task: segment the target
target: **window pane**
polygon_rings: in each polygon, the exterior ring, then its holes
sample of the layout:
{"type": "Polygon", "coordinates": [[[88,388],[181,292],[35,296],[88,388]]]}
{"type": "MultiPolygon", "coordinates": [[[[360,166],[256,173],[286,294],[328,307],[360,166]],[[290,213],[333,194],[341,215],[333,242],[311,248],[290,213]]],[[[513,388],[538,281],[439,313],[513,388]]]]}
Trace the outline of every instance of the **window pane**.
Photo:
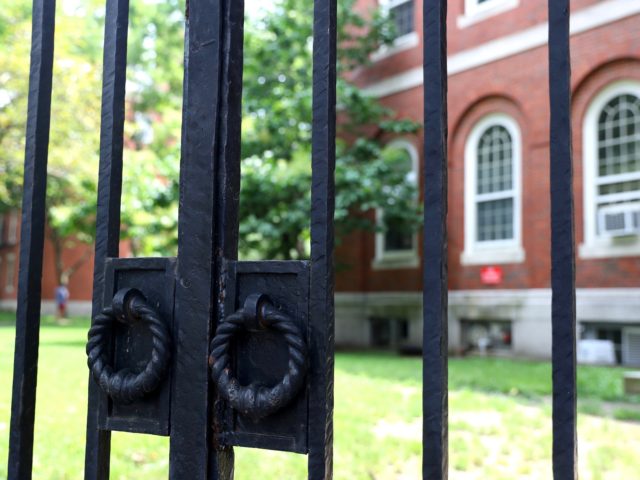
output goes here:
{"type": "Polygon", "coordinates": [[[640,172],[640,98],[632,95],[627,94],[616,97],[603,108],[598,121],[598,173],[599,177],[635,172],[640,172]]]}
{"type": "Polygon", "coordinates": [[[629,192],[640,191],[640,180],[631,180],[633,181],[618,182],[601,185],[598,189],[599,195],[607,195],[612,194],[629,192]]]}
{"type": "Polygon", "coordinates": [[[513,198],[479,202],[477,205],[477,232],[478,236],[477,241],[481,242],[484,241],[509,240],[514,238],[513,225],[513,198]]]}
{"type": "MultiPolygon", "coordinates": [[[[407,219],[400,216],[393,216],[387,212],[383,212],[383,221],[386,228],[384,236],[384,251],[388,252],[393,251],[405,251],[413,249],[413,226],[409,224],[407,219]]],[[[391,146],[383,151],[383,155],[394,171],[398,176],[394,175],[396,178],[401,177],[410,184],[415,184],[417,179],[415,177],[412,158],[409,152],[404,148],[391,146]]],[[[407,195],[406,189],[396,189],[393,185],[389,185],[389,196],[398,198],[397,195],[407,195]]]]}
{"type": "Polygon", "coordinates": [[[513,188],[513,173],[512,169],[513,157],[513,149],[511,136],[507,130],[502,126],[495,125],[486,130],[481,137],[478,144],[477,155],[477,193],[481,194],[512,190],[513,188]]]}
{"type": "Polygon", "coordinates": [[[413,249],[413,235],[408,227],[402,219],[398,219],[385,214],[384,220],[387,227],[385,238],[384,247],[385,251],[405,251],[413,249]]]}
{"type": "Polygon", "coordinates": [[[393,7],[390,10],[390,15],[393,20],[396,30],[396,37],[400,37],[414,31],[414,0],[410,0],[393,7]]]}
{"type": "MultiPolygon", "coordinates": [[[[630,94],[622,94],[609,101],[602,110],[598,119],[598,143],[597,147],[598,161],[597,172],[601,183],[598,188],[597,210],[610,204],[634,202],[640,200],[640,181],[637,177],[640,172],[640,98],[630,94]],[[636,174],[622,181],[614,178],[608,179],[611,175],[623,175],[626,174],[636,174]],[[616,199],[615,195],[623,195],[616,199]]],[[[600,223],[596,222],[598,233],[602,233],[600,223]]],[[[620,220],[626,218],[624,214],[620,214],[620,220]]],[[[608,220],[616,217],[609,215],[608,220]]]]}

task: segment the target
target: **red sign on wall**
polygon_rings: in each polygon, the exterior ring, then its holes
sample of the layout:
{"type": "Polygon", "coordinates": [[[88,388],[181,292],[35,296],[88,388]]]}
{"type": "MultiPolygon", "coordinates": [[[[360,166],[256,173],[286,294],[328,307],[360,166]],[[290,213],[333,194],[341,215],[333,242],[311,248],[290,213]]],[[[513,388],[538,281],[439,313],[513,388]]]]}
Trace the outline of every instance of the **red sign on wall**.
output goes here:
{"type": "Polygon", "coordinates": [[[491,266],[485,266],[487,267],[482,267],[480,272],[481,282],[486,285],[497,285],[502,283],[503,277],[503,272],[501,267],[491,266]]]}

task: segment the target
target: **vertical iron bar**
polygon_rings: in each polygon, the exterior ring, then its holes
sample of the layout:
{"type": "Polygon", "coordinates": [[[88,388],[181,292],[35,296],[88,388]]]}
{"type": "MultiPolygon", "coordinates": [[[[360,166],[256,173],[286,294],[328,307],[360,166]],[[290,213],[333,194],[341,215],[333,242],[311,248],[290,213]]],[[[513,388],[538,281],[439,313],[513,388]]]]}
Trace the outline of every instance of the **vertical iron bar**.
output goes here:
{"type": "MultiPolygon", "coordinates": [[[[238,252],[240,180],[241,172],[241,145],[243,61],[244,26],[244,0],[225,0],[223,4],[223,23],[221,27],[223,41],[220,68],[220,103],[218,115],[218,127],[217,156],[214,160],[216,183],[216,203],[213,211],[215,230],[213,246],[215,262],[214,292],[218,292],[215,298],[217,316],[212,317],[214,325],[210,331],[214,333],[218,323],[232,312],[225,312],[226,285],[225,281],[227,277],[226,260],[237,260],[238,252]]],[[[218,396],[214,388],[213,402],[209,402],[213,428],[213,445],[215,449],[211,453],[209,480],[225,480],[233,478],[234,466],[234,453],[232,447],[221,447],[215,433],[229,430],[230,426],[222,424],[228,419],[225,402],[218,402],[218,396]]]]}
{"type": "Polygon", "coordinates": [[[310,326],[325,324],[320,336],[310,335],[311,339],[323,338],[319,343],[310,345],[311,365],[321,369],[320,373],[312,373],[312,378],[322,378],[311,386],[309,397],[313,404],[309,410],[321,413],[310,422],[309,441],[308,478],[312,480],[332,479],[333,457],[334,313],[334,278],[333,265],[334,231],[333,227],[335,196],[334,174],[335,168],[336,98],[336,56],[337,0],[314,0],[313,53],[313,94],[311,224],[311,259],[310,326]]]}
{"type": "Polygon", "coordinates": [[[170,479],[217,480],[233,478],[233,449],[219,447],[215,434],[224,415],[217,407],[215,393],[209,381],[208,356],[209,340],[219,318],[223,317],[224,260],[237,258],[239,184],[240,180],[240,143],[244,2],[236,0],[191,0],[188,4],[185,40],[185,62],[178,246],[178,264],[175,311],[177,327],[177,358],[172,397],[170,456],[170,479]]]}
{"type": "Polygon", "coordinates": [[[448,365],[447,350],[448,346],[447,235],[446,223],[447,213],[447,61],[446,26],[447,0],[424,0],[423,16],[424,112],[424,234],[423,255],[424,259],[423,282],[423,479],[440,480],[448,477],[448,365]]]}
{"type": "Polygon", "coordinates": [[[33,0],[32,37],[24,169],[18,293],[16,319],[16,331],[8,471],[8,479],[30,479],[32,466],[39,338],[41,298],[41,284],[45,230],[46,186],[51,104],[52,78],[54,46],[55,0],[33,0]]]}
{"type": "Polygon", "coordinates": [[[570,0],[549,0],[549,49],[550,121],[550,164],[551,220],[552,292],[552,351],[553,373],[553,470],[555,480],[577,479],[576,463],[577,453],[576,418],[576,317],[575,282],[575,261],[572,152],[570,34],[569,26],[570,14],[570,0]]]}
{"type": "Polygon", "coordinates": [[[221,0],[191,0],[187,5],[185,40],[185,64],[183,106],[182,147],[180,173],[180,203],[178,233],[178,267],[176,288],[175,319],[177,327],[176,350],[176,366],[172,396],[170,452],[170,479],[186,478],[204,480],[209,478],[210,451],[209,446],[211,423],[208,413],[209,391],[207,360],[211,318],[214,314],[214,254],[213,249],[215,200],[216,196],[214,159],[216,139],[217,115],[219,107],[219,77],[221,41],[221,0]]]}
{"type": "MultiPolygon", "coordinates": [[[[103,66],[103,82],[101,116],[100,155],[97,207],[92,307],[92,319],[102,310],[104,287],[104,274],[105,260],[109,257],[119,257],[121,199],[123,158],[123,135],[125,116],[125,97],[127,42],[129,7],[129,0],[107,0],[106,9],[103,66]]],[[[85,479],[97,480],[109,478],[111,433],[98,428],[98,421],[101,411],[107,408],[107,399],[90,376],[89,382],[85,466],[85,479]]]]}

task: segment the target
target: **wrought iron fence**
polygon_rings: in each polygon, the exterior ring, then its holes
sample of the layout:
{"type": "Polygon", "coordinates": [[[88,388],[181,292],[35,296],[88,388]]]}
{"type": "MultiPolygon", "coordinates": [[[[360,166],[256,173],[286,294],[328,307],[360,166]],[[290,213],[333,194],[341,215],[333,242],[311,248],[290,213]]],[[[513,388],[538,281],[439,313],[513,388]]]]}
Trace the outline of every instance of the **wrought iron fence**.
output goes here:
{"type": "MultiPolygon", "coordinates": [[[[243,24],[244,2],[235,0],[189,0],[187,9],[178,258],[118,259],[129,0],[106,0],[100,159],[92,325],[87,349],[93,378],[89,382],[85,475],[88,480],[109,478],[110,434],[113,429],[170,436],[170,479],[220,479],[233,476],[232,446],[252,446],[307,454],[309,479],[332,478],[333,402],[333,232],[336,105],[336,0],[314,0],[311,258],[309,262],[237,262],[243,24]],[[253,355],[280,367],[285,376],[264,379],[245,360],[253,355]],[[256,353],[251,338],[270,336],[273,346],[256,353]],[[139,372],[130,372],[125,367],[134,363],[144,365],[139,372]]],[[[424,0],[424,202],[423,479],[447,478],[447,99],[446,0],[424,0]]],[[[55,0],[34,0],[32,47],[26,143],[9,467],[9,479],[31,479],[39,332],[47,165],[54,44],[55,0]]],[[[576,478],[576,419],[575,290],[570,94],[569,0],[549,0],[549,43],[551,154],[553,333],[553,468],[555,479],[576,478]]]]}

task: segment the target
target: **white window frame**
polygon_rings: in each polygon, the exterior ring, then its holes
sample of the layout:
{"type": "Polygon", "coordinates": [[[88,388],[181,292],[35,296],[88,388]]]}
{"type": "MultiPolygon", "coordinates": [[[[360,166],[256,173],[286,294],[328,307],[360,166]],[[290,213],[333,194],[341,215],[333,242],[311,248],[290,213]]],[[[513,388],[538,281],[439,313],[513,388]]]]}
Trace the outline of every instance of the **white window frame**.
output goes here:
{"type": "Polygon", "coordinates": [[[6,261],[5,284],[5,291],[8,293],[12,293],[15,289],[15,278],[16,258],[15,253],[11,252],[6,255],[6,261]]]}
{"type": "Polygon", "coordinates": [[[631,356],[632,356],[632,352],[630,350],[630,335],[640,335],[640,328],[634,327],[623,327],[622,332],[622,364],[624,365],[637,366],[629,361],[631,356]]]}
{"type": "MultiPolygon", "coordinates": [[[[419,45],[419,37],[414,24],[414,30],[411,32],[395,38],[392,44],[388,45],[382,45],[378,50],[371,54],[371,60],[375,62],[383,59],[398,53],[415,47],[419,45]]],[[[391,8],[395,7],[404,3],[413,2],[414,4],[414,21],[415,17],[416,0],[379,0],[379,4],[384,13],[388,14],[391,8]]]]}
{"type": "MultiPolygon", "coordinates": [[[[420,264],[418,252],[418,233],[412,234],[412,248],[407,250],[385,251],[385,232],[376,232],[375,239],[375,255],[372,266],[373,270],[379,270],[409,268],[417,268],[420,264]]],[[[411,159],[412,169],[412,173],[414,177],[416,189],[419,189],[419,155],[417,149],[413,143],[405,139],[396,139],[387,144],[384,148],[393,148],[402,149],[408,152],[411,159]]],[[[376,223],[379,224],[383,221],[384,213],[383,209],[376,209],[376,223]]]]}
{"type": "MultiPolygon", "coordinates": [[[[511,117],[502,113],[492,113],[479,120],[468,135],[465,147],[464,170],[464,248],[460,258],[462,265],[481,265],[519,263],[525,261],[525,254],[522,244],[521,226],[522,222],[522,181],[521,177],[522,159],[522,138],[518,123],[511,117]],[[513,239],[477,242],[477,205],[478,201],[477,184],[477,149],[481,136],[492,126],[500,126],[505,128],[511,136],[513,152],[512,159],[513,188],[509,197],[513,199],[513,225],[514,235],[513,239]]],[[[488,200],[487,194],[482,194],[483,200],[488,200]]],[[[501,198],[505,192],[500,192],[501,198]]]]}
{"type": "MultiPolygon", "coordinates": [[[[579,258],[603,258],[633,256],[640,255],[640,236],[621,237],[620,238],[597,235],[597,211],[596,206],[598,194],[598,121],[603,108],[617,96],[628,94],[640,97],[640,81],[628,80],[623,80],[612,83],[600,91],[590,103],[583,121],[583,191],[584,233],[583,242],[579,247],[579,258]]],[[[620,174],[620,181],[624,181],[626,176],[637,177],[637,174],[620,174]]]]}
{"type": "Polygon", "coordinates": [[[457,22],[458,28],[462,29],[497,15],[518,7],[520,0],[490,0],[481,3],[477,0],[465,0],[465,9],[464,14],[458,17],[457,22]]]}

